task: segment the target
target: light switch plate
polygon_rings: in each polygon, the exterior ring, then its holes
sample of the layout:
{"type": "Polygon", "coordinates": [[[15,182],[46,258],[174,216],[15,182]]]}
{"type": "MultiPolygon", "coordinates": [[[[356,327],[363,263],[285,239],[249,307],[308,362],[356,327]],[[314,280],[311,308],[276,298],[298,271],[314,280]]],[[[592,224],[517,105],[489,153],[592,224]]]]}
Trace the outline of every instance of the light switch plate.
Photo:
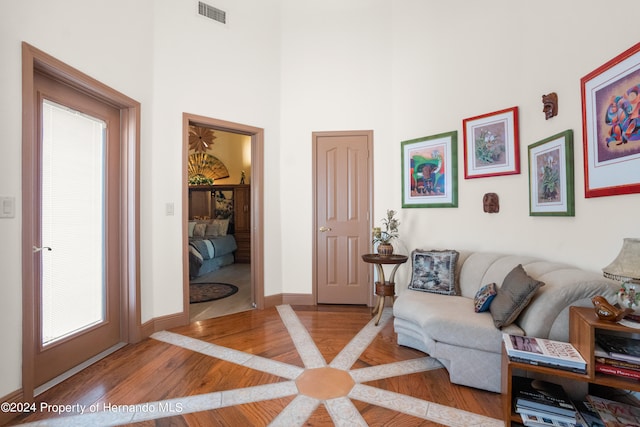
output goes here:
{"type": "Polygon", "coordinates": [[[15,197],[0,196],[0,218],[13,218],[15,215],[15,197]]]}

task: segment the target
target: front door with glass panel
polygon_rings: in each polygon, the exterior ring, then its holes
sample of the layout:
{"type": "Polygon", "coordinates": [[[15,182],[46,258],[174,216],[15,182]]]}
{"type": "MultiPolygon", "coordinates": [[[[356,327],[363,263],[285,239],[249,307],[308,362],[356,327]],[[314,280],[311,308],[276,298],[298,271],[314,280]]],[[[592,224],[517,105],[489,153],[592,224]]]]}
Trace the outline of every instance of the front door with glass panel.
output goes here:
{"type": "Polygon", "coordinates": [[[35,301],[38,320],[35,347],[35,385],[39,386],[118,343],[121,336],[119,269],[120,260],[119,203],[119,110],[41,75],[37,75],[35,81],[38,96],[39,114],[39,194],[35,196],[39,203],[39,241],[34,242],[33,249],[37,267],[35,301]]]}

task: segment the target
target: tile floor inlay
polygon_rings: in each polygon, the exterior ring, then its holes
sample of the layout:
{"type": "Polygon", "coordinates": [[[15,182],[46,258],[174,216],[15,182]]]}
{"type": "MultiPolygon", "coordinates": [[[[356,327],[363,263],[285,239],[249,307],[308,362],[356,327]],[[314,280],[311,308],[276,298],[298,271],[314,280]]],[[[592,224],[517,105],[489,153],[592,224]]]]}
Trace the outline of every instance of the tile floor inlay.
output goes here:
{"type": "Polygon", "coordinates": [[[296,380],[296,384],[300,393],[307,396],[323,400],[334,398],[347,396],[355,384],[353,379],[348,372],[328,367],[305,370],[296,380]]]}
{"type": "Polygon", "coordinates": [[[352,401],[357,400],[451,427],[503,427],[503,421],[363,384],[364,382],[443,368],[437,360],[427,357],[358,369],[350,369],[375,338],[379,331],[392,317],[391,308],[385,308],[378,327],[373,319],[362,329],[328,365],[306,329],[289,305],[280,305],[277,310],[304,364],[302,368],[174,333],[163,331],[153,334],[151,338],[215,358],[281,377],[289,381],[256,386],[131,405],[133,410],[125,412],[114,412],[106,411],[44,420],[23,425],[70,426],[84,426],[88,425],[115,426],[127,423],[138,422],[203,411],[208,411],[235,405],[296,396],[268,426],[277,427],[303,426],[319,405],[324,405],[335,426],[367,426],[366,422],[352,401]],[[324,394],[316,392],[312,384],[321,381],[316,375],[331,377],[344,385],[324,394]],[[180,408],[179,413],[168,413],[160,408],[180,408]],[[149,412],[148,408],[159,408],[149,412]]]}

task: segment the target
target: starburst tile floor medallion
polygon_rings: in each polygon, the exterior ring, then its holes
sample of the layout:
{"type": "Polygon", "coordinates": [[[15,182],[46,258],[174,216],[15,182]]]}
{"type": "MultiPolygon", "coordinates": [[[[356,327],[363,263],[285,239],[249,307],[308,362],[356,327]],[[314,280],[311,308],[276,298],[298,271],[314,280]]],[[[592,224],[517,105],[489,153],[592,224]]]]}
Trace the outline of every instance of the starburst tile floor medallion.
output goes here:
{"type": "MultiPolygon", "coordinates": [[[[359,369],[350,369],[375,338],[379,331],[393,316],[390,307],[384,310],[379,326],[375,326],[375,319],[371,320],[338,354],[328,365],[302,323],[289,305],[281,305],[276,308],[304,364],[304,368],[261,357],[167,331],[158,332],[152,335],[153,339],[239,365],[278,376],[287,380],[277,383],[183,397],[148,403],[147,408],[165,408],[179,406],[182,414],[213,410],[230,406],[294,396],[293,400],[273,419],[269,426],[278,427],[302,426],[320,405],[324,405],[335,426],[368,426],[352,401],[357,400],[444,425],[456,427],[493,427],[504,426],[503,421],[363,384],[370,381],[443,368],[437,360],[427,357],[359,369]]],[[[113,426],[168,417],[166,411],[144,411],[127,412],[99,412],[40,421],[30,425],[63,426],[113,426]]]]}

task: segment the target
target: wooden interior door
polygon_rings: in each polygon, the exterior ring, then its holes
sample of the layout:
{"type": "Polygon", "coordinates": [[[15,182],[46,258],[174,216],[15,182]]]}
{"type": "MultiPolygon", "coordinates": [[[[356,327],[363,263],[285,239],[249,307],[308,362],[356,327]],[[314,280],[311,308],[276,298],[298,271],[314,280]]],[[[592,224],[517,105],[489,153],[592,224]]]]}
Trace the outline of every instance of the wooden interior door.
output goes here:
{"type": "Polygon", "coordinates": [[[251,189],[249,185],[238,185],[234,187],[234,201],[235,235],[238,248],[235,254],[237,263],[251,263],[251,225],[250,221],[251,215],[251,189]]]}
{"type": "Polygon", "coordinates": [[[315,175],[315,252],[314,267],[316,284],[317,304],[371,304],[372,292],[369,276],[369,265],[362,261],[361,255],[370,252],[372,188],[372,131],[348,131],[344,132],[317,132],[313,134],[315,175]]]}

